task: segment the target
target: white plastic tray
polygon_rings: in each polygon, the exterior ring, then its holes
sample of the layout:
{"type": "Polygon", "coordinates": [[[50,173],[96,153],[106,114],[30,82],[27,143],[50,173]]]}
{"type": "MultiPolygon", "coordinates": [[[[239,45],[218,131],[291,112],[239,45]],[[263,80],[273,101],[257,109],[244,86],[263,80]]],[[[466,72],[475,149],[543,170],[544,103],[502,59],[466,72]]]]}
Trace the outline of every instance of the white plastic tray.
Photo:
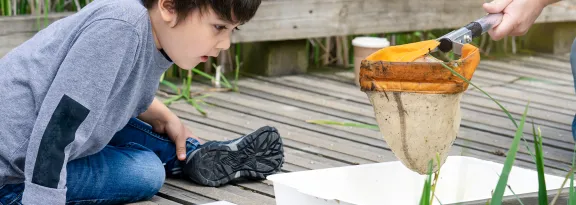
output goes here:
{"type": "MultiPolygon", "coordinates": [[[[426,176],[418,174],[408,169],[398,161],[316,170],[270,175],[268,179],[273,181],[277,205],[330,205],[334,204],[345,205],[418,204],[420,199],[426,176]]],[[[491,198],[491,192],[496,186],[503,165],[501,164],[469,157],[450,156],[441,169],[439,181],[435,194],[443,204],[447,204],[479,200],[491,198]]],[[[516,194],[534,193],[538,191],[538,179],[536,171],[517,167],[513,167],[509,177],[508,183],[516,194]]],[[[545,175],[547,190],[559,189],[565,178],[549,175],[545,175]]],[[[507,189],[504,196],[513,194],[507,189]]],[[[440,204],[436,200],[433,204],[440,204]]]]}

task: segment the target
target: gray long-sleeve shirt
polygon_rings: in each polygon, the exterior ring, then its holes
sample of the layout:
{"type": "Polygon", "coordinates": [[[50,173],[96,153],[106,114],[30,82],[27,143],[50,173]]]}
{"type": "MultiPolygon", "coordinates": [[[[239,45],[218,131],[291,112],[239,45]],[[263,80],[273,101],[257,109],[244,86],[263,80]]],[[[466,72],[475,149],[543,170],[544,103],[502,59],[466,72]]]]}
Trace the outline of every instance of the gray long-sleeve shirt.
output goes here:
{"type": "Polygon", "coordinates": [[[64,204],[66,195],[66,163],[72,160],[99,152],[120,129],[126,124],[130,117],[134,117],[146,110],[152,101],[162,73],[173,64],[155,47],[151,24],[148,13],[139,0],[96,0],[77,13],[53,23],[0,59],[0,146],[0,186],[4,184],[25,183],[23,198],[23,204],[64,204]]]}

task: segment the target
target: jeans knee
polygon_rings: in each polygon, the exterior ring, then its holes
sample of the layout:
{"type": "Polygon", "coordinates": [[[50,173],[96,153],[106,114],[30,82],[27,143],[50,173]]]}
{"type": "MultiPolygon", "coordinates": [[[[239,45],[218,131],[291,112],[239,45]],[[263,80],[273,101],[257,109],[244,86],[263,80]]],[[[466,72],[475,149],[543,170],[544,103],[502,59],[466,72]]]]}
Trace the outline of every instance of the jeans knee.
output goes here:
{"type": "Polygon", "coordinates": [[[146,156],[147,161],[142,161],[143,166],[144,166],[146,171],[142,172],[142,179],[145,179],[145,182],[142,184],[147,184],[143,188],[148,189],[148,195],[150,198],[158,192],[164,184],[166,175],[165,170],[162,163],[158,157],[152,152],[145,152],[145,154],[150,156],[146,156]]]}
{"type": "Polygon", "coordinates": [[[134,163],[130,167],[126,176],[132,181],[132,188],[139,193],[139,199],[143,200],[152,198],[156,193],[158,193],[164,183],[166,175],[165,170],[163,164],[153,151],[142,151],[137,154],[133,155],[134,163]]]}

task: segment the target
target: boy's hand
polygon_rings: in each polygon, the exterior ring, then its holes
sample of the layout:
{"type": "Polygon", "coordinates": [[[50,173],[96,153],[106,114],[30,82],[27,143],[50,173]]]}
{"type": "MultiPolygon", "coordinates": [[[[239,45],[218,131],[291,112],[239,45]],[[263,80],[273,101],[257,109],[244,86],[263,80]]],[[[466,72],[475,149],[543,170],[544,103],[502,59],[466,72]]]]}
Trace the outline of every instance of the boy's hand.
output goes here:
{"type": "Polygon", "coordinates": [[[186,159],[186,140],[189,138],[193,138],[197,140],[202,144],[203,142],[188,129],[181,121],[178,117],[174,115],[162,125],[153,126],[154,131],[160,133],[164,133],[175,143],[176,147],[176,152],[178,159],[182,161],[186,159]]]}
{"type": "Polygon", "coordinates": [[[488,31],[489,34],[493,40],[499,40],[509,35],[516,36],[524,35],[529,29],[541,13],[545,6],[559,0],[495,0],[489,3],[485,3],[483,7],[487,13],[503,13],[502,22],[488,31]]]}
{"type": "Polygon", "coordinates": [[[176,150],[178,159],[182,161],[186,159],[186,140],[189,138],[193,138],[197,140],[201,143],[204,143],[196,136],[185,126],[184,125],[178,117],[174,117],[176,118],[167,122],[165,130],[166,130],[166,133],[170,138],[176,145],[176,150]]]}
{"type": "Polygon", "coordinates": [[[175,143],[176,147],[177,156],[179,160],[185,160],[186,156],[186,140],[189,138],[194,138],[201,143],[203,143],[198,137],[194,136],[190,130],[185,126],[183,124],[180,119],[165,106],[162,102],[155,98],[152,103],[146,111],[138,116],[138,118],[150,124],[155,132],[168,135],[169,138],[175,143]]]}

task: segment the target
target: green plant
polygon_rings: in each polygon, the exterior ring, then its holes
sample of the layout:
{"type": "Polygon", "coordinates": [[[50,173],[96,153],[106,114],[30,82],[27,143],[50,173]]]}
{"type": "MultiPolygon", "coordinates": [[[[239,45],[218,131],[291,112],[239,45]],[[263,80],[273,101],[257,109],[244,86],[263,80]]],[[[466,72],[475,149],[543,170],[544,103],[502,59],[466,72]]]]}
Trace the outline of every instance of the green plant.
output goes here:
{"type": "MultiPolygon", "coordinates": [[[[433,183],[431,186],[431,196],[436,198],[439,202],[441,204],[440,200],[435,196],[435,192],[437,185],[440,173],[440,169],[438,169],[435,173],[433,183]]],[[[439,153],[437,153],[436,156],[437,161],[437,165],[440,166],[441,162],[439,153]]],[[[433,204],[433,198],[430,199],[430,204],[433,204]]]]}
{"type": "MultiPolygon", "coordinates": [[[[573,155],[572,168],[572,169],[569,173],[570,179],[571,179],[570,183],[569,196],[569,205],[576,205],[576,193],[574,190],[574,174],[573,170],[574,170],[575,157],[576,155],[573,155]]],[[[576,149],[576,144],[574,149],[575,151],[576,149]]]]}
{"type": "Polygon", "coordinates": [[[518,127],[514,139],[506,156],[507,156],[504,165],[498,182],[496,188],[490,201],[490,205],[494,205],[501,204],[503,195],[507,186],[508,178],[514,162],[518,148],[519,142],[523,134],[523,128],[525,123],[526,117],[528,110],[529,102],[526,107],[519,126],[518,127]]]}
{"type": "Polygon", "coordinates": [[[542,146],[542,137],[540,128],[538,128],[538,134],[536,134],[536,130],[533,122],[532,121],[532,126],[534,141],[534,145],[536,157],[536,164],[538,173],[539,187],[539,204],[542,205],[546,205],[548,201],[547,191],[546,186],[544,175],[544,162],[542,146]]]}
{"type": "MultiPolygon", "coordinates": [[[[193,69],[194,72],[201,75],[202,76],[215,82],[218,80],[223,80],[224,84],[224,86],[228,88],[228,89],[232,89],[233,88],[231,84],[229,82],[225,76],[226,75],[220,75],[220,79],[216,79],[217,77],[212,76],[199,70],[195,69],[193,69]]],[[[219,73],[218,69],[219,69],[217,65],[215,64],[213,64],[213,66],[219,73]]]]}
{"type": "Polygon", "coordinates": [[[240,64],[238,52],[237,51],[237,55],[235,57],[236,62],[235,77],[234,84],[234,88],[233,88],[235,92],[238,92],[238,82],[239,76],[240,64]]]}
{"type": "Polygon", "coordinates": [[[206,116],[207,114],[204,110],[200,105],[201,104],[207,104],[201,99],[203,99],[209,96],[207,95],[203,95],[199,97],[191,97],[191,88],[192,76],[193,76],[191,71],[188,71],[187,79],[183,79],[183,85],[184,87],[181,93],[179,88],[175,85],[163,79],[162,79],[161,83],[168,86],[179,94],[175,96],[168,99],[163,102],[165,105],[169,105],[174,102],[178,100],[183,99],[195,107],[197,111],[199,111],[202,115],[206,116]]]}
{"type": "Polygon", "coordinates": [[[433,160],[430,160],[429,163],[428,168],[428,172],[427,177],[425,181],[421,197],[419,205],[430,205],[432,197],[430,196],[431,192],[431,185],[432,183],[431,178],[432,174],[433,160]]]}

